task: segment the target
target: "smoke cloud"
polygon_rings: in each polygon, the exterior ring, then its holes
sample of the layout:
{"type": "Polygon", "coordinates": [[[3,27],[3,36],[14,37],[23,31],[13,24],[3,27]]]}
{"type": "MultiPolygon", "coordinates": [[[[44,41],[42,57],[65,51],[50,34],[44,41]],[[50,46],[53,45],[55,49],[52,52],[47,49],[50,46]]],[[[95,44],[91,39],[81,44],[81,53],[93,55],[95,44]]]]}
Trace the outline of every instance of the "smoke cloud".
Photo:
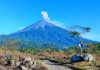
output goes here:
{"type": "Polygon", "coordinates": [[[50,19],[47,12],[46,11],[42,11],[41,14],[43,19],[49,21],[50,21],[50,19]]]}
{"type": "Polygon", "coordinates": [[[46,11],[42,11],[41,14],[43,19],[50,22],[51,23],[52,23],[57,26],[65,29],[66,28],[64,24],[63,23],[56,20],[51,20],[47,12],[46,11]]]}
{"type": "Polygon", "coordinates": [[[64,25],[65,24],[61,22],[56,20],[54,20],[50,21],[50,22],[57,26],[62,28],[65,29],[67,27],[64,25]]]}

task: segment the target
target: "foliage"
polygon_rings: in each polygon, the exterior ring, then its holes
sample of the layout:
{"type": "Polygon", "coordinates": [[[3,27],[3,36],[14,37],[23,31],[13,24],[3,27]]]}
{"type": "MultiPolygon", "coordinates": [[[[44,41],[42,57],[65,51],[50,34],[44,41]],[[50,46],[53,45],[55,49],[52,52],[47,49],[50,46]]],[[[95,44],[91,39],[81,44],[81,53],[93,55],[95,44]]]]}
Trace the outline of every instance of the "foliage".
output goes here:
{"type": "Polygon", "coordinates": [[[94,44],[95,47],[92,48],[92,51],[97,54],[100,54],[100,44],[94,44]]]}
{"type": "Polygon", "coordinates": [[[78,54],[80,50],[80,48],[76,46],[72,46],[74,47],[70,47],[67,49],[66,50],[67,53],[76,54],[78,54]]]}
{"type": "Polygon", "coordinates": [[[25,53],[38,54],[39,53],[46,52],[50,53],[50,54],[54,52],[58,52],[59,50],[57,48],[53,48],[53,46],[51,46],[45,47],[41,45],[43,47],[37,47],[39,48],[35,47],[28,47],[24,48],[26,47],[20,48],[19,47],[18,51],[25,53]]]}
{"type": "Polygon", "coordinates": [[[81,26],[77,25],[75,26],[71,26],[69,29],[70,32],[75,35],[81,35],[85,33],[90,32],[91,28],[89,27],[81,26]]]}
{"type": "Polygon", "coordinates": [[[83,52],[86,53],[91,53],[100,54],[100,44],[95,44],[89,43],[86,48],[83,49],[83,52]]]}

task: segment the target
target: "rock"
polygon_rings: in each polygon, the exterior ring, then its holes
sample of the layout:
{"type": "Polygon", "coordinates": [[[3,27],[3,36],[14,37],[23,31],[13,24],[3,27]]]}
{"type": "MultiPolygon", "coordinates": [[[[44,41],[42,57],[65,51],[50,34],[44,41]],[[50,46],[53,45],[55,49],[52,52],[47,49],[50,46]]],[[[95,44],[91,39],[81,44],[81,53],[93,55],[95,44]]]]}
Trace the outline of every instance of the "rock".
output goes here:
{"type": "Polygon", "coordinates": [[[31,58],[32,57],[20,57],[19,60],[15,59],[14,59],[12,55],[6,54],[8,55],[4,55],[4,56],[0,58],[2,60],[0,62],[2,62],[0,66],[0,70],[32,70],[36,68],[37,66],[36,62],[33,62],[31,58]]]}
{"type": "Polygon", "coordinates": [[[92,54],[88,53],[84,55],[84,59],[85,61],[89,61],[89,62],[93,61],[94,56],[93,58],[92,54]]]}
{"type": "Polygon", "coordinates": [[[24,66],[28,67],[32,66],[31,65],[29,61],[25,61],[23,64],[24,66]]]}
{"type": "Polygon", "coordinates": [[[25,61],[32,61],[31,58],[32,57],[27,57],[26,56],[25,61]]]}
{"type": "Polygon", "coordinates": [[[8,69],[2,66],[0,66],[0,70],[6,70],[8,69]]]}
{"type": "Polygon", "coordinates": [[[12,55],[8,54],[4,55],[3,55],[2,59],[3,57],[4,61],[3,65],[7,66],[11,66],[12,55]]]}
{"type": "Polygon", "coordinates": [[[11,60],[11,65],[15,65],[15,60],[11,60]]]}
{"type": "Polygon", "coordinates": [[[30,61],[31,66],[34,62],[32,61],[30,61]]]}
{"type": "Polygon", "coordinates": [[[31,66],[32,69],[36,68],[37,65],[35,61],[31,66]]]}
{"type": "Polygon", "coordinates": [[[25,61],[25,58],[23,57],[19,57],[19,61],[21,62],[25,61]]]}
{"type": "Polygon", "coordinates": [[[26,57],[23,63],[25,66],[30,67],[31,67],[31,66],[33,63],[32,59],[30,57],[26,57]]]}
{"type": "Polygon", "coordinates": [[[7,54],[2,57],[6,60],[11,60],[12,59],[12,55],[8,54],[7,54]]]}
{"type": "Polygon", "coordinates": [[[85,61],[89,61],[89,57],[85,55],[84,58],[85,61]]]}
{"type": "Polygon", "coordinates": [[[22,70],[28,70],[28,68],[24,66],[20,66],[22,67],[22,70]]]}
{"type": "Polygon", "coordinates": [[[20,66],[21,62],[17,61],[16,61],[15,65],[18,66],[20,66]]]}
{"type": "Polygon", "coordinates": [[[22,68],[23,67],[19,66],[13,69],[14,70],[22,70],[22,68]]]}
{"type": "Polygon", "coordinates": [[[6,60],[4,63],[4,66],[11,66],[11,61],[10,60],[6,60]]]}

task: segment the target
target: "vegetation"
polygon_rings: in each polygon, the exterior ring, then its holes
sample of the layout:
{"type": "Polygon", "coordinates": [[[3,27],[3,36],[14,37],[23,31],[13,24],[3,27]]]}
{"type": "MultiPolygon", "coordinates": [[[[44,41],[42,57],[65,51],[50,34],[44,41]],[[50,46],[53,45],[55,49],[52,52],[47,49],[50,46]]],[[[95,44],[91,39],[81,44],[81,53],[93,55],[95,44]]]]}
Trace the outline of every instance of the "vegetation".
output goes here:
{"type": "Polygon", "coordinates": [[[82,35],[88,32],[90,32],[91,28],[89,27],[78,26],[74,26],[69,28],[71,29],[69,31],[71,32],[72,36],[73,37],[77,36],[79,43],[80,50],[79,54],[82,55],[83,48],[82,48],[84,45],[84,43],[81,38],[82,35]]]}
{"type": "Polygon", "coordinates": [[[91,53],[99,54],[100,56],[100,44],[99,43],[97,44],[88,44],[88,46],[87,51],[91,53]]]}
{"type": "MultiPolygon", "coordinates": [[[[55,62],[61,64],[68,64],[70,63],[70,59],[73,54],[77,54],[80,53],[80,48],[79,46],[75,46],[68,48],[62,49],[62,50],[56,47],[56,45],[52,44],[39,44],[39,45],[38,49],[37,47],[34,43],[34,42],[27,41],[27,42],[24,41],[20,42],[19,40],[13,39],[12,39],[5,37],[5,39],[0,41],[0,53],[23,53],[27,54],[27,53],[32,55],[32,56],[36,55],[40,58],[38,59],[44,59],[44,58],[49,60],[53,62],[55,62]],[[20,45],[21,44],[23,45],[20,45]],[[28,47],[25,47],[26,46],[28,47]],[[3,51],[4,50],[6,51],[3,51]]],[[[79,63],[80,64],[76,63],[74,66],[78,67],[87,66],[85,65],[91,66],[89,65],[93,66],[92,65],[95,67],[100,66],[100,61],[99,63],[100,57],[99,59],[100,55],[100,43],[92,44],[94,43],[89,43],[88,42],[87,47],[81,48],[81,53],[89,53],[93,54],[94,57],[95,55],[95,61],[92,62],[92,64],[88,64],[87,62],[79,63]],[[82,64],[81,66],[76,66],[79,65],[82,64]]],[[[80,37],[82,34],[90,31],[90,28],[88,27],[84,27],[78,26],[78,29],[82,28],[81,29],[83,30],[82,33],[77,31],[75,31],[75,29],[71,31],[72,35],[72,37],[77,36],[78,36],[78,41],[79,39],[80,44],[83,44],[83,42],[80,37]]],[[[83,69],[85,68],[80,68],[83,69]]],[[[75,28],[77,28],[76,26],[75,28]]]]}
{"type": "MultiPolygon", "coordinates": [[[[73,54],[77,54],[79,52],[80,48],[78,46],[74,46],[66,49],[61,50],[54,48],[53,49],[54,45],[52,48],[52,45],[49,45],[49,47],[43,47],[43,46],[39,48],[33,47],[22,48],[15,50],[15,48],[9,49],[10,45],[9,47],[6,47],[7,51],[7,53],[15,53],[18,57],[19,54],[17,53],[22,53],[27,54],[28,53],[34,56],[35,55],[36,55],[40,58],[39,59],[43,58],[41,59],[45,58],[53,62],[55,62],[63,65],[67,64],[66,65],[70,63],[70,59],[73,54]]],[[[89,70],[88,68],[92,68],[91,67],[90,65],[94,65],[92,66],[96,67],[100,65],[99,62],[100,58],[99,60],[100,54],[100,44],[98,43],[99,44],[95,44],[89,43],[87,48],[83,48],[83,53],[90,53],[94,55],[95,55],[96,61],[92,61],[94,62],[91,64],[87,62],[74,63],[73,67],[74,66],[75,66],[81,70],[84,69],[86,70],[86,68],[89,70]],[[82,66],[77,66],[80,65],[82,66]]],[[[3,50],[6,48],[1,47],[0,50],[1,48],[0,52],[3,53],[5,52],[3,50]]],[[[10,42],[12,42],[11,40],[10,42]]],[[[95,70],[97,70],[96,68],[95,70]]]]}

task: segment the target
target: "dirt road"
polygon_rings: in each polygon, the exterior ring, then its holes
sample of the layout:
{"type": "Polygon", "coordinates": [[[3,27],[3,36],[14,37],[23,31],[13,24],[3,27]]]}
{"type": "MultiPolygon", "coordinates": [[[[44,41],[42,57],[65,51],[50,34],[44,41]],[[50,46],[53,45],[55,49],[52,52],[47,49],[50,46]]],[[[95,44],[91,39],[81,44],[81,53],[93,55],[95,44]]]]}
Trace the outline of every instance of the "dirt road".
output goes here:
{"type": "Polygon", "coordinates": [[[51,62],[47,60],[40,60],[41,64],[48,68],[50,70],[73,70],[69,68],[64,66],[59,65],[55,65],[57,64],[51,62]]]}

